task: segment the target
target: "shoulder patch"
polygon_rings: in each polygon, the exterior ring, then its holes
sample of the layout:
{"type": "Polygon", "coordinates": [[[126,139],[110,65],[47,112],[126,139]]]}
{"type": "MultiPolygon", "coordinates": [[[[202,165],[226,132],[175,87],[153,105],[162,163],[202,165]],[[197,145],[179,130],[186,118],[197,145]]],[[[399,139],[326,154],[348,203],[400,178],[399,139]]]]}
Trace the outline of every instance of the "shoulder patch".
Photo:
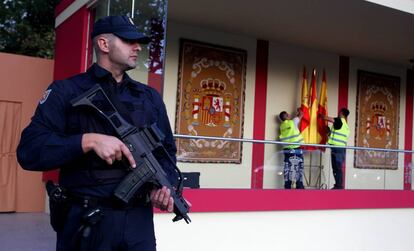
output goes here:
{"type": "Polygon", "coordinates": [[[45,91],[40,101],[38,102],[41,104],[45,103],[47,99],[48,98],[50,93],[51,93],[52,89],[49,89],[45,91]]]}

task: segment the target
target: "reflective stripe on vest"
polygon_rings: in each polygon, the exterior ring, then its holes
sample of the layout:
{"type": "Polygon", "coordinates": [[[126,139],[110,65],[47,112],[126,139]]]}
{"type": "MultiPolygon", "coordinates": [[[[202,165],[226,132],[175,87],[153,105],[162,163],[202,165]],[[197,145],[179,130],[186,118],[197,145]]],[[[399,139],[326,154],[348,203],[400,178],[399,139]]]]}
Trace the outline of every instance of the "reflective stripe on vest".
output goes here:
{"type": "Polygon", "coordinates": [[[349,128],[345,119],[343,118],[341,118],[342,123],[342,127],[340,129],[336,130],[332,127],[332,129],[328,142],[328,144],[340,146],[346,146],[347,144],[348,137],[349,133],[349,128]]]}
{"type": "MultiPolygon", "coordinates": [[[[281,123],[280,128],[280,134],[279,139],[284,142],[295,143],[304,143],[304,140],[302,136],[292,120],[286,120],[281,123]]],[[[300,147],[300,145],[284,145],[283,148],[296,148],[300,147]]]]}

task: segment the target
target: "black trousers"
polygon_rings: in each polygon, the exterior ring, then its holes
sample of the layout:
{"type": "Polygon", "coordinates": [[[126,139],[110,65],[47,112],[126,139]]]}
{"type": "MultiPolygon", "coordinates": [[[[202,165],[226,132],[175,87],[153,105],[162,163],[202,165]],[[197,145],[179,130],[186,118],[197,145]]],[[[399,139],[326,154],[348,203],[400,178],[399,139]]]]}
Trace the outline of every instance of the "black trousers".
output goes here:
{"type": "Polygon", "coordinates": [[[342,148],[331,148],[331,158],[333,174],[335,181],[334,189],[342,189],[344,188],[343,181],[343,169],[342,171],[343,164],[345,160],[346,149],[342,148]]]}
{"type": "MultiPolygon", "coordinates": [[[[90,236],[87,243],[88,247],[86,250],[91,251],[156,251],[156,246],[153,221],[153,212],[151,206],[141,206],[133,208],[123,209],[101,208],[103,215],[102,219],[90,229],[90,236]]],[[[79,230],[82,224],[82,218],[88,209],[76,204],[72,204],[70,211],[63,229],[57,232],[57,251],[77,251],[82,244],[79,244],[82,233],[79,230]]]]}

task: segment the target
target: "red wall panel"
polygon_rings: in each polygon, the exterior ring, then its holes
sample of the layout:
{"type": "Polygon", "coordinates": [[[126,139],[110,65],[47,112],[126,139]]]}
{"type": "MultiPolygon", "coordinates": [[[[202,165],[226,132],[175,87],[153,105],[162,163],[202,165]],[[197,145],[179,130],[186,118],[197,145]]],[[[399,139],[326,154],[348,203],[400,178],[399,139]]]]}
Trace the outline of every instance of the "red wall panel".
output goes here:
{"type": "MultiPolygon", "coordinates": [[[[88,28],[89,10],[84,6],[58,26],[56,30],[55,58],[54,63],[54,74],[53,76],[54,80],[60,80],[84,71],[86,64],[88,33],[88,28]]],[[[58,171],[52,171],[48,172],[45,172],[43,176],[43,180],[47,180],[51,179],[57,182],[58,171]]]]}
{"type": "MultiPolygon", "coordinates": [[[[253,133],[253,139],[258,140],[265,140],[266,108],[267,87],[268,69],[268,53],[269,45],[268,41],[259,40],[257,41],[256,58],[256,72],[255,85],[254,110],[253,133]]],[[[265,144],[253,144],[252,151],[252,161],[251,184],[252,189],[258,189],[263,188],[263,176],[264,156],[265,144]]]]}

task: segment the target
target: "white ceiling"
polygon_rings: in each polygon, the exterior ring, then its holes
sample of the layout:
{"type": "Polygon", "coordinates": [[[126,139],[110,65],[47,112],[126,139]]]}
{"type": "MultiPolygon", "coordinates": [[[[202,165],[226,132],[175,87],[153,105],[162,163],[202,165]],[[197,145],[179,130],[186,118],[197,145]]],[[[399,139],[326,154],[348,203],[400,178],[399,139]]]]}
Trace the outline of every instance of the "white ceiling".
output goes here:
{"type": "Polygon", "coordinates": [[[168,7],[168,18],[177,22],[233,33],[266,40],[283,42],[336,53],[342,55],[366,58],[399,65],[410,66],[409,59],[414,58],[414,15],[365,1],[361,0],[229,0],[170,0],[168,7]]]}

